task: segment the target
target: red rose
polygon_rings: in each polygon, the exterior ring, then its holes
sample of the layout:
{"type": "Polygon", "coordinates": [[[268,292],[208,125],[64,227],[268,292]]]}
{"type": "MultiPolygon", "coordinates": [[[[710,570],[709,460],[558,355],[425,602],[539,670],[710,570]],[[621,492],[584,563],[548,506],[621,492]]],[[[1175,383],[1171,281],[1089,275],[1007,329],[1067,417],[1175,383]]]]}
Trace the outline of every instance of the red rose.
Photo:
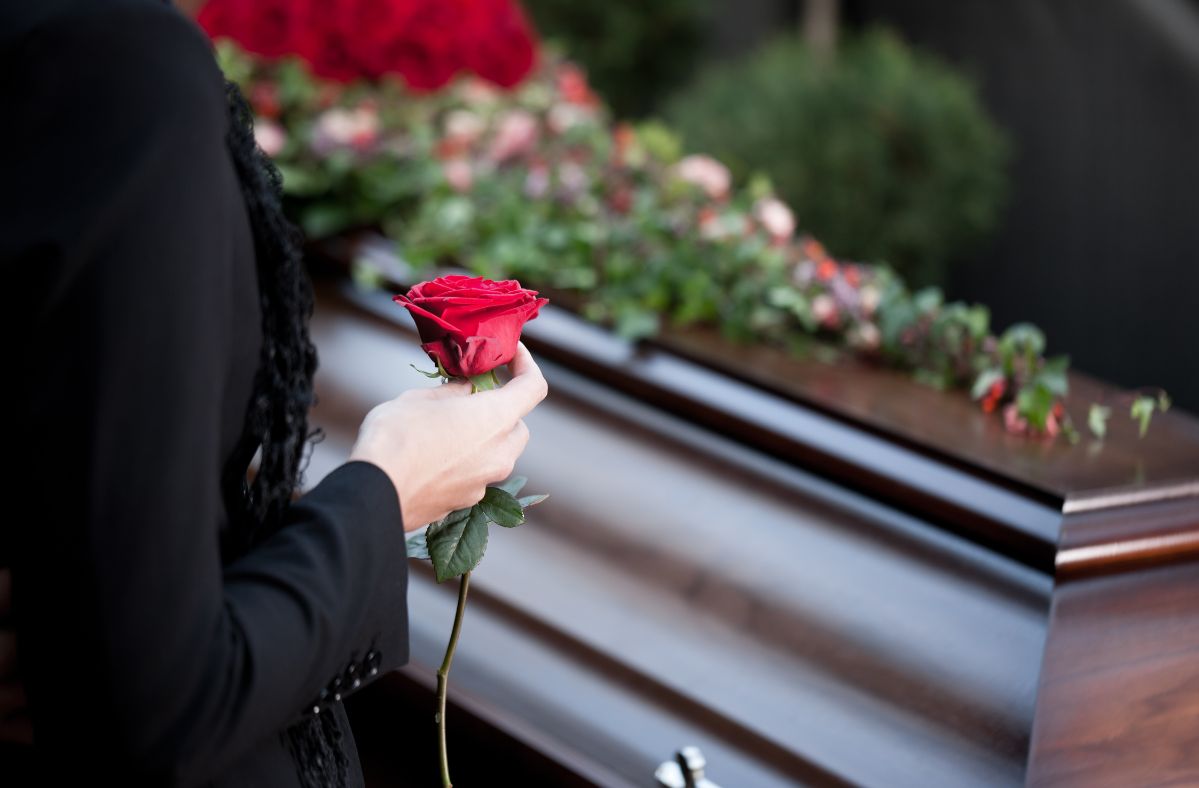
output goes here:
{"type": "Polygon", "coordinates": [[[198,24],[213,38],[227,37],[235,41],[246,51],[271,58],[294,53],[298,37],[309,24],[309,3],[296,0],[208,0],[197,17],[198,24]]]}
{"type": "Polygon", "coordinates": [[[411,312],[420,334],[423,349],[452,376],[473,377],[484,374],[512,360],[524,324],[537,316],[539,310],[549,299],[539,298],[536,291],[525,289],[515,280],[494,281],[478,277],[450,275],[415,285],[404,295],[396,295],[393,299],[411,312]]]}
{"type": "Polygon", "coordinates": [[[533,67],[536,56],[536,43],[533,32],[518,4],[511,0],[473,0],[468,5],[468,10],[463,21],[464,29],[462,45],[466,67],[482,78],[501,87],[510,88],[520,83],[533,67]]]}

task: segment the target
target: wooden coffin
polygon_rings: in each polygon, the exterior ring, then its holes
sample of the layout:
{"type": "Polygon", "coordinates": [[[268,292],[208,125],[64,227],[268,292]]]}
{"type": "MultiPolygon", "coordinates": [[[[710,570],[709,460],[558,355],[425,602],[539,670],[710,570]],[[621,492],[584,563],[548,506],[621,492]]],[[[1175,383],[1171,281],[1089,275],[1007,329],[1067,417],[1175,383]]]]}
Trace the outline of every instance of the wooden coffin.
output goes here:
{"type": "MultiPolygon", "coordinates": [[[[1120,419],[1104,443],[1053,444],[1011,436],[961,395],[938,393],[896,374],[855,364],[803,361],[725,343],[701,332],[671,333],[651,343],[630,344],[552,304],[525,331],[550,383],[551,395],[527,421],[534,436],[518,467],[532,491],[552,493],[521,529],[494,534],[475,574],[450,682],[450,759],[456,784],[469,787],[504,779],[527,785],[653,786],[657,767],[685,745],[699,746],[707,760],[707,777],[719,786],[866,785],[1139,785],[1199,781],[1199,583],[1199,421],[1177,409],[1157,418],[1143,441],[1120,419]]],[[[345,459],[365,411],[408,387],[432,385],[409,366],[428,366],[409,319],[384,291],[357,288],[343,275],[320,279],[313,332],[320,354],[315,422],[326,431],[308,466],[309,485],[345,459]]],[[[437,583],[424,562],[409,561],[412,662],[349,700],[356,736],[372,786],[437,785],[433,689],[453,617],[458,582],[437,583]]],[[[1102,384],[1076,374],[1074,409],[1103,394],[1102,384]]],[[[385,247],[354,249],[394,268],[385,247]]]]}

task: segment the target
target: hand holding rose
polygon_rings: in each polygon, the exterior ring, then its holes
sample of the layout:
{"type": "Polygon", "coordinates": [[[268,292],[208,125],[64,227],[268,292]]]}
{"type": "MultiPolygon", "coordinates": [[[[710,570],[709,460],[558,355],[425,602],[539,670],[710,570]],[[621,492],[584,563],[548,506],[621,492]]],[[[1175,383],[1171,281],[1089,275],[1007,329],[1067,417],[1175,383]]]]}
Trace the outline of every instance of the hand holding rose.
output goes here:
{"type": "Polygon", "coordinates": [[[482,499],[486,485],[507,478],[530,436],[522,420],[547,394],[547,383],[524,345],[518,344],[511,365],[513,379],[502,388],[470,396],[471,386],[467,383],[449,383],[436,388],[410,390],[374,408],[365,419],[349,459],[370,461],[383,469],[397,486],[405,532],[415,530],[457,509],[467,508],[482,499]]]}

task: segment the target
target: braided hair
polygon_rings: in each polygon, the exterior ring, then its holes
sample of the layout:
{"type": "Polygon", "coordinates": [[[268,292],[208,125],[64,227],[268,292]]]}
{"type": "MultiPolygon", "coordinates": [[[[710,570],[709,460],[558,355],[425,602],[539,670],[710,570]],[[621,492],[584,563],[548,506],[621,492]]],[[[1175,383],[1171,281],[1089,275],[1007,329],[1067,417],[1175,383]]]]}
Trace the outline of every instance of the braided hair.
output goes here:
{"type": "MultiPolygon", "coordinates": [[[[221,547],[227,558],[244,553],[280,528],[294,491],[300,486],[304,448],[316,434],[309,435],[307,414],[314,401],[313,378],[318,358],[307,329],[313,306],[312,287],[303,266],[301,236],[282,211],[281,173],[254,141],[252,111],[236,83],[225,81],[229,120],[226,142],[234,164],[252,228],[263,333],[261,354],[240,442],[222,472],[222,493],[231,522],[221,547]],[[256,452],[261,452],[259,465],[251,483],[247,483],[247,470],[256,452]]],[[[305,788],[336,788],[347,783],[349,760],[344,749],[344,735],[334,714],[308,715],[282,732],[305,788]]]]}

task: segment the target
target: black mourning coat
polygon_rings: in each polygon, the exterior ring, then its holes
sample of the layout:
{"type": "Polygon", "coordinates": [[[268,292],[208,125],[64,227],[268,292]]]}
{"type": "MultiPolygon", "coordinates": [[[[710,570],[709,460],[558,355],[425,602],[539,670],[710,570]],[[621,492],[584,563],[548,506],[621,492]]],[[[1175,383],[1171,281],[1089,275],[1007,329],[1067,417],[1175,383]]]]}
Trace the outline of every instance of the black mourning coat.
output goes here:
{"type": "MultiPolygon", "coordinates": [[[[353,786],[363,781],[344,709],[329,690],[348,695],[408,660],[406,551],[396,490],[381,468],[361,461],[342,465],[291,506],[287,525],[253,551],[224,562],[221,534],[228,522],[218,482],[242,430],[262,340],[250,222],[225,142],[228,115],[221,76],[204,33],[163,0],[0,0],[0,276],[3,283],[2,336],[5,515],[0,523],[0,564],[12,565],[19,664],[33,713],[39,785],[117,784],[256,786],[297,785],[297,769],[281,732],[307,714],[335,715],[346,737],[353,786]]],[[[0,785],[15,786],[18,747],[0,753],[0,785]]]]}

